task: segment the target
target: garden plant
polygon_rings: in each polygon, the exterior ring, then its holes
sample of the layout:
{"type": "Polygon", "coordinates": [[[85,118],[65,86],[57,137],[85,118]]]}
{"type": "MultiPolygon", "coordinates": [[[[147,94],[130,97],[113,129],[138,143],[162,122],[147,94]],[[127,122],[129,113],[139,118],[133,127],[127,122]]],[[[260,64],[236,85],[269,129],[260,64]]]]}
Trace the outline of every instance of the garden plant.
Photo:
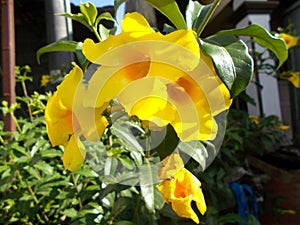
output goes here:
{"type": "MultiPolygon", "coordinates": [[[[100,24],[101,20],[116,21],[107,11],[99,15],[97,9],[92,2],[80,3],[80,14],[65,13],[58,15],[70,18],[89,28],[97,41],[87,38],[81,42],[69,41],[57,41],[37,50],[37,61],[45,54],[57,51],[72,51],[77,57],[71,70],[66,74],[53,92],[41,93],[27,93],[26,84],[31,80],[29,66],[18,67],[16,71],[17,80],[22,84],[24,96],[18,98],[18,102],[12,105],[2,102],[2,113],[11,115],[17,125],[17,131],[12,133],[4,131],[1,122],[0,181],[0,224],[114,224],[118,225],[177,224],[229,224],[237,222],[247,224],[260,224],[254,216],[242,217],[235,213],[234,197],[229,185],[232,180],[229,175],[236,167],[245,167],[245,157],[252,148],[247,147],[260,132],[260,143],[253,147],[259,151],[262,142],[266,146],[279,141],[278,131],[279,121],[273,117],[264,118],[258,123],[253,122],[247,113],[230,110],[231,104],[245,89],[251,80],[254,68],[253,60],[246,45],[238,36],[250,36],[259,44],[272,52],[277,58],[279,68],[287,58],[287,47],[283,39],[254,24],[244,28],[220,31],[212,36],[202,38],[201,34],[221,0],[204,6],[195,1],[190,0],[184,16],[174,0],[144,0],[169,19],[170,23],[162,31],[150,26],[142,14],[135,12],[125,14],[121,24],[122,31],[116,34],[116,29],[109,29],[100,24]]],[[[126,0],[114,0],[116,10],[126,0]]],[[[52,80],[52,77],[44,77],[43,85],[52,80]]]]}

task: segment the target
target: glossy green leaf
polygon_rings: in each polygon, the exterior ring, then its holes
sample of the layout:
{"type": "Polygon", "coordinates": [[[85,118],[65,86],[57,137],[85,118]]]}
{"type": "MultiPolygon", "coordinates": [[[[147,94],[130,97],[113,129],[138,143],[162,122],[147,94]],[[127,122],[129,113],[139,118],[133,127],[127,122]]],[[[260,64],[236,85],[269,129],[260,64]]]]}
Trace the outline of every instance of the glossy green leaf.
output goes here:
{"type": "Polygon", "coordinates": [[[98,16],[96,20],[95,25],[96,27],[100,22],[102,20],[106,20],[110,21],[115,22],[115,20],[112,15],[108,12],[104,12],[102,13],[98,16]]]}
{"type": "Polygon", "coordinates": [[[255,42],[256,42],[263,47],[268,49],[273,52],[278,59],[279,63],[278,67],[280,67],[286,60],[288,56],[288,53],[285,42],[280,38],[273,35],[264,28],[256,24],[253,24],[249,26],[244,28],[227,30],[223,30],[217,33],[217,35],[221,34],[225,34],[239,36],[248,36],[253,37],[255,42]]]}
{"type": "Polygon", "coordinates": [[[158,210],[162,209],[165,203],[165,201],[163,197],[161,192],[158,189],[158,187],[157,189],[155,185],[154,190],[154,205],[155,209],[159,209],[158,210]]]}
{"type": "Polygon", "coordinates": [[[110,33],[110,29],[108,29],[104,26],[101,24],[99,26],[99,34],[102,40],[102,41],[107,39],[108,38],[110,33]]]}
{"type": "Polygon", "coordinates": [[[147,208],[150,212],[154,212],[155,208],[154,201],[154,191],[155,187],[154,184],[157,183],[157,170],[154,166],[153,168],[150,163],[147,163],[140,167],[139,168],[139,181],[140,185],[141,193],[145,202],[147,208]]]}
{"type": "Polygon", "coordinates": [[[76,51],[77,43],[78,42],[72,41],[57,41],[59,42],[55,42],[40,48],[37,52],[36,55],[38,64],[39,62],[40,64],[40,59],[41,55],[46,53],[59,51],[74,52],[76,51]]]}
{"type": "Polygon", "coordinates": [[[131,132],[131,127],[135,126],[134,125],[129,119],[128,115],[124,114],[123,116],[115,120],[112,125],[111,130],[113,134],[117,136],[125,148],[131,152],[134,152],[138,154],[143,155],[144,154],[144,150],[143,146],[139,143],[139,141],[135,135],[131,132]]]}
{"type": "MultiPolygon", "coordinates": [[[[206,162],[208,155],[208,153],[206,147],[199,141],[193,141],[189,142],[180,142],[178,145],[178,150],[186,154],[192,158],[199,163],[203,171],[207,166],[206,162]]],[[[216,155],[212,156],[215,157],[215,156],[216,155]]]]}
{"type": "Polygon", "coordinates": [[[68,13],[61,13],[63,14],[58,14],[58,16],[64,16],[71,19],[76,21],[82,24],[86,27],[92,31],[90,26],[84,15],[80,13],[76,14],[68,13]]]}
{"type": "Polygon", "coordinates": [[[84,3],[80,3],[80,10],[82,14],[83,14],[86,19],[86,20],[90,26],[94,26],[98,13],[98,11],[94,4],[90,2],[86,2],[84,3]]]}
{"type": "Polygon", "coordinates": [[[211,7],[211,4],[207,5],[203,5],[198,2],[199,1],[194,1],[190,0],[186,10],[186,20],[187,26],[188,28],[192,28],[196,30],[200,25],[206,15],[209,11],[211,7]]]}
{"type": "Polygon", "coordinates": [[[184,18],[175,0],[158,0],[160,1],[154,0],[144,0],[146,1],[163,14],[175,25],[177,29],[186,29],[186,23],[184,18]]]}
{"type": "Polygon", "coordinates": [[[231,96],[233,98],[243,91],[244,91],[247,86],[251,80],[253,73],[253,60],[248,51],[247,45],[241,40],[233,36],[225,35],[220,35],[216,36],[212,36],[204,40],[219,46],[224,47],[231,57],[234,64],[236,75],[235,79],[232,86],[230,90],[231,96]]]}
{"type": "Polygon", "coordinates": [[[179,140],[179,139],[174,128],[170,125],[169,124],[166,128],[165,138],[162,141],[155,149],[155,150],[158,154],[160,158],[160,160],[162,160],[167,156],[171,154],[176,148],[178,144],[179,140]]]}
{"type": "Polygon", "coordinates": [[[226,48],[200,40],[201,49],[203,50],[205,54],[211,58],[215,68],[217,74],[230,91],[232,87],[236,77],[236,73],[234,63],[231,56],[226,49],[226,48]]]}

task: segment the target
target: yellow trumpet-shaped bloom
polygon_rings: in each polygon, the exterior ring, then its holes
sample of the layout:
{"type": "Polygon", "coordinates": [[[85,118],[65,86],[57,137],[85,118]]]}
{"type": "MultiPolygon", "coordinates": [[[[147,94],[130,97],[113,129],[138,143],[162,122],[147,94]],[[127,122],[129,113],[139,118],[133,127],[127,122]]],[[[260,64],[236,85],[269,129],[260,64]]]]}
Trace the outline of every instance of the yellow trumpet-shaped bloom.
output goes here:
{"type": "Polygon", "coordinates": [[[293,47],[294,47],[299,44],[299,38],[298,36],[294,36],[284,33],[280,33],[279,36],[280,38],[284,39],[285,43],[286,43],[287,49],[289,49],[293,47]]]}
{"type": "Polygon", "coordinates": [[[101,65],[88,82],[87,94],[89,97],[85,103],[85,107],[100,108],[113,98],[117,98],[120,104],[124,106],[129,115],[135,115],[144,121],[150,122],[152,128],[165,126],[171,124],[182,141],[201,140],[211,140],[215,138],[218,128],[214,118],[217,114],[227,109],[231,103],[229,92],[216,74],[210,59],[202,54],[198,43],[197,36],[193,30],[178,30],[166,35],[154,31],[142,15],[138,13],[130,13],[125,15],[122,24],[122,32],[116,36],[112,36],[100,43],[95,43],[90,39],[85,40],[83,44],[83,53],[91,62],[101,65]]]}
{"type": "Polygon", "coordinates": [[[176,212],[178,216],[192,219],[195,223],[199,224],[199,219],[197,215],[192,208],[191,204],[194,200],[198,209],[202,215],[206,212],[206,205],[205,201],[204,196],[201,189],[201,183],[194,175],[184,168],[183,162],[178,153],[174,153],[164,159],[162,163],[162,168],[159,170],[158,175],[161,179],[165,179],[156,187],[160,190],[165,201],[172,206],[172,209],[176,212]]]}
{"type": "Polygon", "coordinates": [[[74,67],[57,88],[57,90],[49,100],[46,106],[45,113],[47,131],[50,141],[53,146],[62,145],[64,146],[63,162],[66,169],[73,171],[78,169],[84,161],[85,155],[85,149],[80,139],[81,135],[85,139],[92,141],[98,141],[108,123],[102,113],[105,108],[94,108],[84,107],[83,103],[86,97],[85,94],[85,88],[82,83],[83,73],[81,69],[74,63],[74,67]]]}
{"type": "Polygon", "coordinates": [[[101,43],[95,43],[90,39],[85,40],[82,47],[82,51],[89,61],[99,65],[90,78],[83,85],[83,72],[75,63],[73,69],[64,79],[48,102],[45,113],[48,134],[52,145],[62,145],[66,148],[63,159],[65,167],[73,171],[80,166],[84,158],[84,148],[80,140],[95,141],[99,140],[108,123],[106,119],[102,114],[111,100],[116,98],[130,116],[138,116],[145,124],[149,124],[149,129],[159,129],[168,125],[172,125],[178,136],[182,141],[201,140],[211,140],[215,138],[218,131],[218,127],[214,117],[227,109],[231,103],[229,91],[217,76],[210,58],[202,53],[195,33],[192,29],[184,30],[178,30],[166,35],[154,31],[143,16],[138,13],[130,13],[125,15],[122,24],[122,32],[117,35],[112,35],[101,43]]]}
{"type": "Polygon", "coordinates": [[[279,75],[279,78],[288,80],[294,87],[299,88],[300,86],[300,72],[291,71],[287,71],[282,73],[279,75]]]}

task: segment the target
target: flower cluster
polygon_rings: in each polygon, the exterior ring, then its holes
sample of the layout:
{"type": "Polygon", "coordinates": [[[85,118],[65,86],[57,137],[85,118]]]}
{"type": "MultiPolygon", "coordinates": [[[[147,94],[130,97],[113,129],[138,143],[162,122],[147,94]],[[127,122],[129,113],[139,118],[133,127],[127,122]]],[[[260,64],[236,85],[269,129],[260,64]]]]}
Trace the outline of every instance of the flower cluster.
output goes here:
{"type": "Polygon", "coordinates": [[[83,52],[87,59],[95,64],[99,65],[90,79],[85,77],[82,70],[74,63],[74,68],[57,88],[57,90],[49,101],[46,108],[46,119],[48,132],[52,145],[65,145],[63,161],[66,168],[70,170],[77,170],[82,163],[85,155],[84,147],[80,140],[98,141],[108,123],[106,118],[102,115],[111,100],[116,98],[130,116],[135,115],[147,123],[150,129],[159,129],[171,123],[179,138],[183,141],[198,140],[211,140],[215,138],[218,128],[214,116],[229,108],[231,101],[229,91],[216,74],[211,60],[201,52],[197,38],[193,30],[178,30],[166,35],[154,31],[142,15],[136,13],[126,14],[122,22],[122,33],[112,36],[101,42],[95,43],[90,39],[86,39],[83,44],[83,52]]]}

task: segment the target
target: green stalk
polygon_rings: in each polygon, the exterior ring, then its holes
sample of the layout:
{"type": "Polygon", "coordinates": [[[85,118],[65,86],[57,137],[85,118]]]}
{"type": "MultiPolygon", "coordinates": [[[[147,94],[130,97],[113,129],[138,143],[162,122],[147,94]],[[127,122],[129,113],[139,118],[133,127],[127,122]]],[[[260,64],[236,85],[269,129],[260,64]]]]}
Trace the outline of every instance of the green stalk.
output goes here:
{"type": "Polygon", "coordinates": [[[93,32],[97,38],[100,43],[102,40],[97,30],[97,27],[96,29],[93,25],[93,27],[91,27],[93,32]]]}
{"type": "Polygon", "coordinates": [[[17,119],[14,114],[14,112],[10,112],[10,115],[15,123],[18,131],[20,133],[22,133],[22,130],[19,124],[17,119]]]}
{"type": "Polygon", "coordinates": [[[198,37],[200,37],[200,36],[210,19],[213,14],[221,1],[222,0],[214,0],[214,1],[208,12],[205,16],[202,22],[199,27],[198,26],[197,33],[198,37]]]}
{"type": "MultiPolygon", "coordinates": [[[[26,85],[24,80],[22,78],[21,83],[24,94],[24,95],[28,100],[28,95],[26,85]]],[[[27,106],[30,120],[32,123],[33,119],[32,112],[30,106],[30,105],[27,101],[27,106]]],[[[25,75],[23,76],[26,76],[26,72],[25,75]]]]}
{"type": "MultiPolygon", "coordinates": [[[[73,180],[74,187],[76,190],[77,194],[79,194],[77,187],[77,183],[75,177],[74,178],[74,174],[75,173],[71,172],[72,182],[73,180]]],[[[80,209],[82,209],[83,206],[82,203],[81,199],[78,195],[78,201],[80,209]]]]}

